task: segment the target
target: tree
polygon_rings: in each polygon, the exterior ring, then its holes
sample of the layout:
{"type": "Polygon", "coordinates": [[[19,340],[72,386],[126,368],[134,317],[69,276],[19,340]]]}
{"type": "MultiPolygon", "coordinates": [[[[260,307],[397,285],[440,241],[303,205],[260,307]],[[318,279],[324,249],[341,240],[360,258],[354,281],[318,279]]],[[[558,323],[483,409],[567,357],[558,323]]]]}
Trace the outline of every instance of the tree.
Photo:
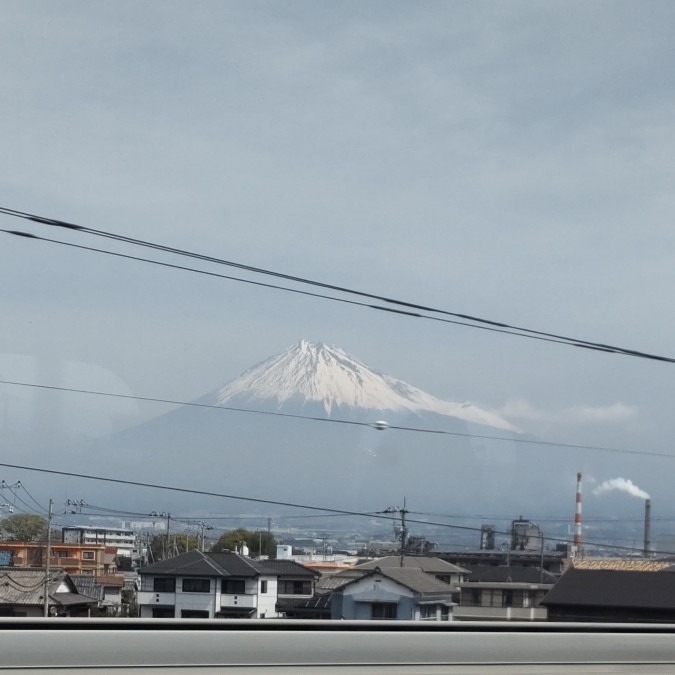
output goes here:
{"type": "Polygon", "coordinates": [[[214,545],[211,550],[214,552],[221,552],[225,550],[229,550],[233,551],[241,548],[242,542],[246,544],[251,555],[261,555],[272,556],[276,555],[276,547],[277,543],[272,534],[265,530],[261,530],[251,531],[243,528],[239,528],[224,533],[214,545]]]}
{"type": "Polygon", "coordinates": [[[18,541],[27,542],[40,540],[46,538],[47,530],[47,523],[46,519],[38,515],[26,514],[14,514],[0,522],[0,529],[6,534],[8,539],[18,541]]]}
{"type": "Polygon", "coordinates": [[[161,560],[170,557],[192,550],[197,549],[199,544],[199,537],[177,533],[178,534],[170,534],[168,552],[167,551],[167,539],[166,535],[155,535],[150,541],[149,547],[152,554],[151,559],[155,561],[161,560]]]}

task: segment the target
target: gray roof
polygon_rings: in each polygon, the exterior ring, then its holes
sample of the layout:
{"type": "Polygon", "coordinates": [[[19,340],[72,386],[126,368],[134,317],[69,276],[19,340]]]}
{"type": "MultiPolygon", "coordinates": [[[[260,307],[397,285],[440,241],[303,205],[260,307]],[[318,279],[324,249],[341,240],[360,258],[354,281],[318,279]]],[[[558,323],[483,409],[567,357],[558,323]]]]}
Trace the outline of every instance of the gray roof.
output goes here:
{"type": "MultiPolygon", "coordinates": [[[[41,606],[44,601],[43,593],[45,577],[44,569],[22,568],[3,568],[0,572],[0,605],[24,605],[41,606]]],[[[69,575],[62,570],[50,570],[49,581],[49,590],[50,604],[96,604],[96,599],[80,594],[69,575]],[[64,585],[69,590],[56,592],[64,585]]]]}
{"type": "Polygon", "coordinates": [[[318,579],[316,583],[315,590],[315,594],[322,594],[329,593],[338,589],[356,579],[360,579],[369,573],[369,570],[361,570],[349,569],[335,574],[323,576],[318,579]]]}
{"type": "Polygon", "coordinates": [[[315,570],[312,570],[293,560],[269,559],[262,563],[265,567],[273,571],[280,576],[289,577],[291,576],[296,577],[301,576],[299,577],[315,578],[321,576],[319,572],[315,570]]]}
{"type": "Polygon", "coordinates": [[[549,584],[554,584],[558,577],[545,570],[532,566],[508,566],[482,565],[466,565],[467,569],[470,573],[469,582],[506,582],[536,584],[540,583],[549,584]]]}
{"type": "Polygon", "coordinates": [[[420,569],[427,573],[434,574],[468,574],[467,570],[463,568],[436,557],[424,556],[406,556],[403,556],[403,564],[401,567],[401,556],[387,556],[356,565],[354,569],[374,569],[378,566],[380,569],[401,568],[415,568],[420,569]]]}
{"type": "Polygon", "coordinates": [[[350,584],[356,583],[366,577],[381,574],[382,576],[402,585],[411,590],[417,595],[427,596],[428,595],[450,597],[452,593],[452,589],[447,583],[440,581],[431,575],[418,568],[402,568],[390,567],[381,569],[377,568],[368,571],[362,576],[358,578],[352,578],[342,585],[339,590],[343,589],[350,584]]]}
{"type": "Polygon", "coordinates": [[[547,606],[581,606],[652,609],[675,609],[675,576],[668,572],[654,572],[577,569],[573,567],[567,570],[556,584],[543,599],[541,604],[547,606]]]}
{"type": "Polygon", "coordinates": [[[230,576],[199,551],[193,550],[175,557],[163,560],[142,568],[138,570],[139,575],[145,575],[192,576],[230,576]]]}
{"type": "Polygon", "coordinates": [[[224,552],[220,553],[208,553],[204,554],[215,563],[230,576],[243,576],[276,575],[275,571],[267,567],[267,561],[261,562],[230,552],[224,552]]]}
{"type": "Polygon", "coordinates": [[[225,552],[221,553],[203,553],[197,550],[193,550],[170,559],[163,560],[138,570],[139,575],[151,575],[203,577],[255,577],[263,575],[277,576],[277,572],[260,563],[234,553],[225,552]]]}
{"type": "Polygon", "coordinates": [[[70,575],[73,582],[79,593],[99,601],[103,600],[104,592],[103,587],[96,582],[96,578],[92,575],[76,575],[70,575]]]}

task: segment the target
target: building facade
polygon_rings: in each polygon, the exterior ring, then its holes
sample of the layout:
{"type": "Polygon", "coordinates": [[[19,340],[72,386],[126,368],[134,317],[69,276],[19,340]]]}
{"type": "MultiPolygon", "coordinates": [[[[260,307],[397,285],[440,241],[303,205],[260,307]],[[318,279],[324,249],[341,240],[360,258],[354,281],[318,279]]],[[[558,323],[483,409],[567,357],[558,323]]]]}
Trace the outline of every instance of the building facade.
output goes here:
{"type": "Polygon", "coordinates": [[[138,555],[139,552],[135,534],[133,530],[120,528],[112,528],[93,526],[65,526],[62,530],[62,542],[71,544],[102,545],[106,547],[117,549],[117,555],[129,556],[138,555]]]}
{"type": "MultiPolygon", "coordinates": [[[[96,576],[114,573],[114,556],[106,555],[105,545],[100,544],[56,543],[51,545],[50,567],[63,570],[69,574],[90,574],[96,576]]],[[[8,567],[45,568],[46,548],[45,543],[7,541],[0,543],[0,551],[6,551],[9,555],[8,567]]]]}
{"type": "Polygon", "coordinates": [[[277,618],[277,573],[260,563],[234,553],[204,553],[195,550],[139,569],[140,585],[137,600],[140,618],[277,618]]]}

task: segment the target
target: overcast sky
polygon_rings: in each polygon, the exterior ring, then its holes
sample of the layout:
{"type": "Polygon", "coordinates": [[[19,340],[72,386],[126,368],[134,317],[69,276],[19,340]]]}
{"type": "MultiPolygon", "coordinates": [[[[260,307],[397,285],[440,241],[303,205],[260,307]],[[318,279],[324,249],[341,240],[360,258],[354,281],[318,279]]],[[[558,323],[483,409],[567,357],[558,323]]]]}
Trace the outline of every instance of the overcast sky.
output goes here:
{"type": "MultiPolygon", "coordinates": [[[[3,0],[0,7],[2,205],[292,274],[552,332],[675,356],[674,333],[675,71],[673,2],[416,2],[93,1],[3,0]]],[[[549,439],[674,453],[674,366],[400,317],[0,235],[0,377],[189,400],[229,380],[253,364],[304,338],[337,344],[373,367],[444,398],[470,401],[499,412],[528,433],[549,439]]],[[[68,420],[74,429],[91,434],[135,423],[166,410],[139,403],[92,404],[90,418],[68,420]]],[[[114,245],[1,217],[0,226],[90,245],[114,245]]],[[[0,385],[0,400],[9,412],[26,391],[0,385]]],[[[667,460],[644,460],[655,476],[675,466],[667,460]]]]}

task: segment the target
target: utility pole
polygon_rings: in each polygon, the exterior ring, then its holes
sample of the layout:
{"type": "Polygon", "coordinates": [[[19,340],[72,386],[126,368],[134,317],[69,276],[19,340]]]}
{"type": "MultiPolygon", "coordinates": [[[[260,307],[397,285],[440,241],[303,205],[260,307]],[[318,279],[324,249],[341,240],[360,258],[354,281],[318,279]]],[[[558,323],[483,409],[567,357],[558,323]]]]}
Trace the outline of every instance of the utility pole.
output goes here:
{"type": "Polygon", "coordinates": [[[405,523],[405,515],[409,512],[406,508],[406,501],[404,496],[403,507],[395,506],[389,507],[380,513],[399,513],[401,518],[400,545],[400,566],[404,567],[404,558],[406,547],[407,535],[407,531],[405,523]]]}
{"type": "Polygon", "coordinates": [[[167,515],[166,541],[166,554],[165,558],[167,559],[171,557],[170,546],[170,522],[171,516],[170,511],[167,515]]]}
{"type": "Polygon", "coordinates": [[[45,578],[43,592],[43,617],[49,617],[49,592],[50,570],[51,542],[51,527],[52,515],[53,501],[50,497],[49,502],[47,525],[47,541],[46,548],[45,571],[45,578]]]}

